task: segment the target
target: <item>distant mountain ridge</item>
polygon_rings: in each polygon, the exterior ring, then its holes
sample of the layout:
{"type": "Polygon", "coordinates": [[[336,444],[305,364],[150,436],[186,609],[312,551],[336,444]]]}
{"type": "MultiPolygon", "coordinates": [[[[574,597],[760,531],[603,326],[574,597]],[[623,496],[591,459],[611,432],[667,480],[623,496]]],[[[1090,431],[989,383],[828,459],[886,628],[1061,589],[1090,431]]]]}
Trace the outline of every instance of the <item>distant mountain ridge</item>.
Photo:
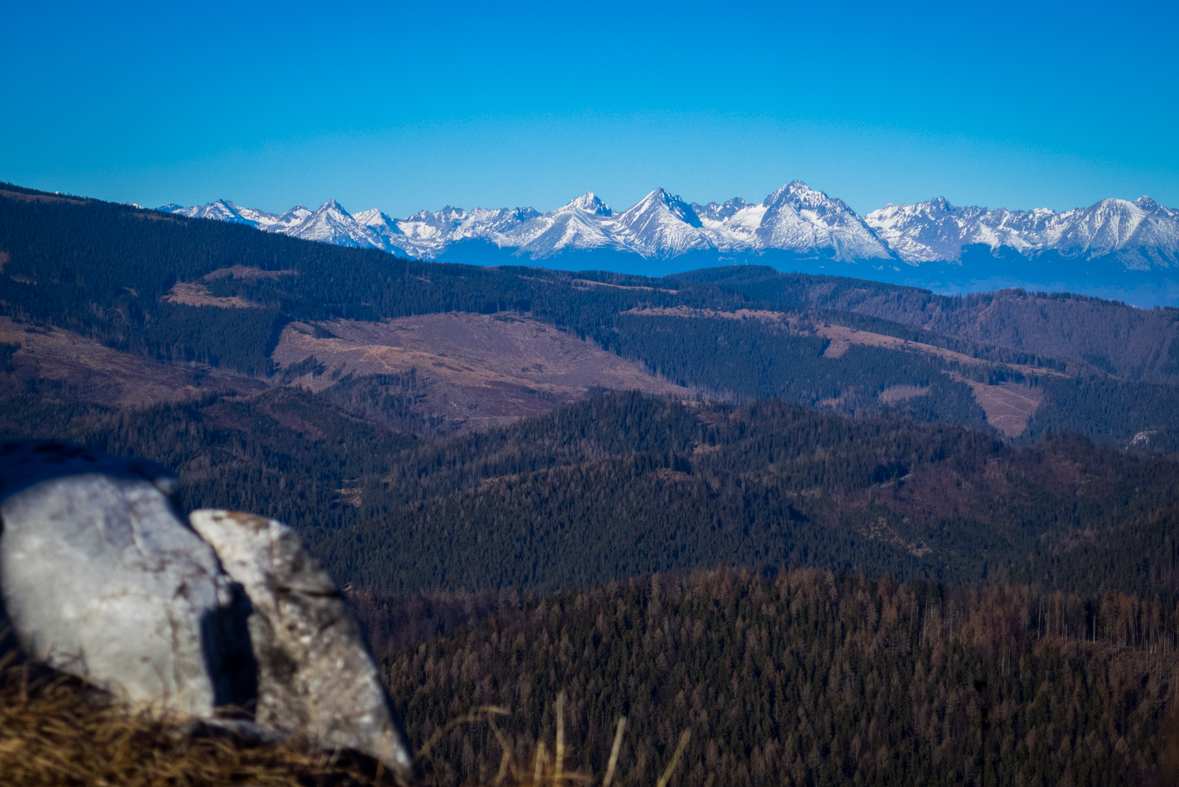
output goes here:
{"type": "Polygon", "coordinates": [[[1090,259],[1112,254],[1129,269],[1145,270],[1154,267],[1174,267],[1179,265],[1179,213],[1144,196],[1132,202],[1118,199],[1105,199],[1092,206],[1059,213],[1044,208],[1027,211],[989,210],[978,207],[955,207],[942,197],[912,205],[890,205],[870,213],[864,219],[901,259],[912,264],[937,261],[959,261],[964,247],[980,243],[994,249],[1006,246],[1028,256],[1054,250],[1066,257],[1090,259]]]}
{"type": "Polygon", "coordinates": [[[861,217],[842,201],[796,180],[774,191],[758,204],[737,197],[722,203],[692,204],[660,187],[626,210],[619,213],[591,191],[546,214],[531,208],[463,209],[450,206],[397,219],[373,209],[351,215],[333,199],[314,211],[300,205],[280,215],[239,206],[227,200],[191,207],[164,205],[160,211],[250,225],[271,232],[346,246],[377,249],[421,259],[477,263],[543,262],[547,267],[570,265],[635,272],[670,271],[738,262],[769,262],[783,267],[801,261],[833,274],[830,264],[843,262],[846,275],[869,277],[945,290],[985,284],[990,287],[1025,285],[1054,289],[1067,288],[1112,297],[1125,271],[1158,272],[1165,277],[1179,265],[1179,212],[1144,196],[1136,200],[1104,199],[1090,207],[1061,212],[1045,209],[1022,211],[954,206],[942,197],[911,205],[889,205],[861,217]]]}
{"type": "Polygon", "coordinates": [[[762,203],[750,204],[739,198],[724,203],[690,204],[660,187],[633,206],[619,214],[591,191],[546,214],[531,208],[465,210],[449,206],[396,220],[376,209],[350,214],[333,199],[313,212],[300,205],[281,215],[245,208],[225,199],[201,206],[164,205],[157,210],[188,216],[245,224],[272,232],[347,246],[371,247],[424,259],[439,259],[462,241],[481,241],[531,260],[545,260],[569,251],[609,250],[652,259],[671,259],[690,252],[744,253],[777,250],[816,255],[843,262],[862,260],[893,261],[897,259],[871,227],[843,202],[796,180],[770,194],[762,203]]]}

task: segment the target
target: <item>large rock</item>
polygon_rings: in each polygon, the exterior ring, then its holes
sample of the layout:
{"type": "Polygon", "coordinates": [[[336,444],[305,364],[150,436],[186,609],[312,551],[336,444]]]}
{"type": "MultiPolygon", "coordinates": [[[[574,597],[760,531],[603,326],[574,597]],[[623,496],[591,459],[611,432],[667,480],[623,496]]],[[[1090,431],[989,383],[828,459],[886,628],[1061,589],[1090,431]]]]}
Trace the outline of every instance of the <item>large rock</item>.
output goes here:
{"type": "Polygon", "coordinates": [[[194,717],[265,743],[295,730],[329,749],[354,749],[382,760],[404,783],[416,777],[411,745],[362,640],[358,626],[329,577],[316,566],[293,533],[277,521],[214,510],[193,512],[190,525],[179,518],[170,498],[177,480],[162,467],[144,461],[113,457],[61,442],[28,441],[0,445],[0,629],[5,608],[18,642],[28,656],[85,679],[134,704],[194,717]]]}
{"type": "Polygon", "coordinates": [[[292,531],[279,522],[252,515],[216,510],[197,510],[189,516],[193,527],[216,551],[226,572],[243,586],[254,607],[248,625],[258,668],[258,694],[255,718],[258,722],[298,728],[325,745],[360,750],[384,761],[405,778],[413,774],[412,746],[379,678],[356,623],[328,575],[315,564],[292,531]]]}
{"type": "Polygon", "coordinates": [[[253,689],[244,619],[249,608],[220,569],[214,550],[176,516],[168,496],[176,481],[166,470],[147,462],[107,456],[64,443],[33,441],[0,445],[0,592],[14,631],[27,654],[58,669],[85,678],[131,702],[208,718],[217,706],[247,700],[253,689]]]}

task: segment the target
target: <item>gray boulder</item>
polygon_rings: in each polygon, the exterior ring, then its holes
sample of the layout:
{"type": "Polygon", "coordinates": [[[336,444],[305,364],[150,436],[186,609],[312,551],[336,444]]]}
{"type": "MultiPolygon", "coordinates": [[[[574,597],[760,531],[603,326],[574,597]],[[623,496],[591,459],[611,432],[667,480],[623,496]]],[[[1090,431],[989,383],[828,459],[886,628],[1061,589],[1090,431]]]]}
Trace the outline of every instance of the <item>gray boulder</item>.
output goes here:
{"type": "Polygon", "coordinates": [[[184,714],[209,717],[217,706],[245,699],[251,693],[249,670],[234,669],[234,664],[250,662],[244,623],[248,607],[222,571],[212,548],[176,516],[168,496],[177,483],[169,472],[151,463],[108,456],[63,443],[30,441],[0,445],[0,589],[11,625],[26,654],[57,669],[84,678],[131,703],[184,714]]]}
{"type": "Polygon", "coordinates": [[[327,748],[357,750],[383,761],[403,783],[416,776],[410,741],[386,693],[356,623],[329,577],[317,567],[295,535],[281,523],[254,516],[220,511],[194,511],[189,525],[178,516],[170,497],[178,482],[170,472],[149,462],[106,455],[61,442],[29,441],[0,445],[0,629],[6,608],[9,624],[26,656],[83,678],[134,705],[192,717],[196,727],[223,728],[262,744],[297,731],[327,748]]]}
{"type": "Polygon", "coordinates": [[[247,623],[258,668],[258,691],[255,720],[261,723],[298,728],[326,746],[354,749],[383,760],[401,777],[413,777],[412,746],[379,678],[378,672],[365,646],[357,624],[328,575],[316,565],[294,533],[280,522],[252,515],[218,510],[197,510],[189,515],[192,526],[215,550],[225,571],[244,588],[254,608],[247,623]]]}

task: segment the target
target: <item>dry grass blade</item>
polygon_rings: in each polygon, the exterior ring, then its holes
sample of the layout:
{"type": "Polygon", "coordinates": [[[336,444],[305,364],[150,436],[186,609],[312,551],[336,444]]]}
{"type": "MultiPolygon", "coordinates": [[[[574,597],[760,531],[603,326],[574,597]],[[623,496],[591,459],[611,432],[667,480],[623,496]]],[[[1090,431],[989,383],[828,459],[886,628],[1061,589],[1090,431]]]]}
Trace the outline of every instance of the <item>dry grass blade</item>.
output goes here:
{"type": "Polygon", "coordinates": [[[562,778],[563,761],[565,752],[564,729],[564,704],[565,696],[562,691],[558,696],[555,704],[556,708],[556,729],[555,758],[553,780],[554,787],[558,787],[562,778]]]}
{"type": "Polygon", "coordinates": [[[494,784],[498,786],[502,784],[507,775],[512,759],[510,750],[504,747],[500,766],[494,784]]]}
{"type": "Polygon", "coordinates": [[[532,783],[533,787],[540,787],[543,781],[544,767],[547,760],[544,741],[538,742],[535,756],[534,773],[532,783]]]}
{"type": "Polygon", "coordinates": [[[620,751],[621,744],[626,723],[626,717],[620,717],[618,720],[612,749],[602,787],[609,787],[613,779],[620,751]]]}
{"type": "Polygon", "coordinates": [[[437,742],[449,731],[462,724],[486,721],[492,715],[510,715],[507,709],[497,706],[479,706],[472,709],[466,714],[452,720],[442,727],[436,730],[422,747],[417,752],[418,759],[423,759],[437,742]],[[488,714],[487,718],[479,714],[488,714]]]}
{"type": "Polygon", "coordinates": [[[512,754],[513,748],[510,742],[496,724],[493,716],[489,715],[487,719],[488,724],[496,738],[504,753],[500,768],[500,774],[497,778],[496,784],[502,783],[502,779],[506,775],[505,768],[510,769],[513,777],[517,783],[521,781],[520,775],[516,767],[512,754]]]}
{"type": "Polygon", "coordinates": [[[690,738],[691,734],[689,730],[685,730],[681,735],[680,739],[672,759],[667,768],[657,783],[657,787],[665,787],[669,781],[674,770],[677,765],[690,738]]]}

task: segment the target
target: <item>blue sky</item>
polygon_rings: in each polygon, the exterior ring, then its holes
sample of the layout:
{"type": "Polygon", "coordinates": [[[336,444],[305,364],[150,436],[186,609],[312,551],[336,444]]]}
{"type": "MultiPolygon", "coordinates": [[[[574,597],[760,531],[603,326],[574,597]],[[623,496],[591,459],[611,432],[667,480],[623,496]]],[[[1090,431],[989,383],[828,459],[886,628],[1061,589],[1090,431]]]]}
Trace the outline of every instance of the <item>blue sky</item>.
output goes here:
{"type": "Polygon", "coordinates": [[[1069,209],[1112,196],[1132,199],[1145,194],[1179,208],[1179,3],[815,3],[617,3],[157,4],[7,3],[0,38],[0,181],[148,205],[207,202],[220,197],[274,211],[336,198],[352,211],[376,206],[398,217],[422,208],[523,206],[550,209],[589,189],[622,208],[659,186],[699,203],[738,196],[757,201],[782,183],[799,178],[865,212],[883,205],[946,196],[954,204],[1069,209]]]}

